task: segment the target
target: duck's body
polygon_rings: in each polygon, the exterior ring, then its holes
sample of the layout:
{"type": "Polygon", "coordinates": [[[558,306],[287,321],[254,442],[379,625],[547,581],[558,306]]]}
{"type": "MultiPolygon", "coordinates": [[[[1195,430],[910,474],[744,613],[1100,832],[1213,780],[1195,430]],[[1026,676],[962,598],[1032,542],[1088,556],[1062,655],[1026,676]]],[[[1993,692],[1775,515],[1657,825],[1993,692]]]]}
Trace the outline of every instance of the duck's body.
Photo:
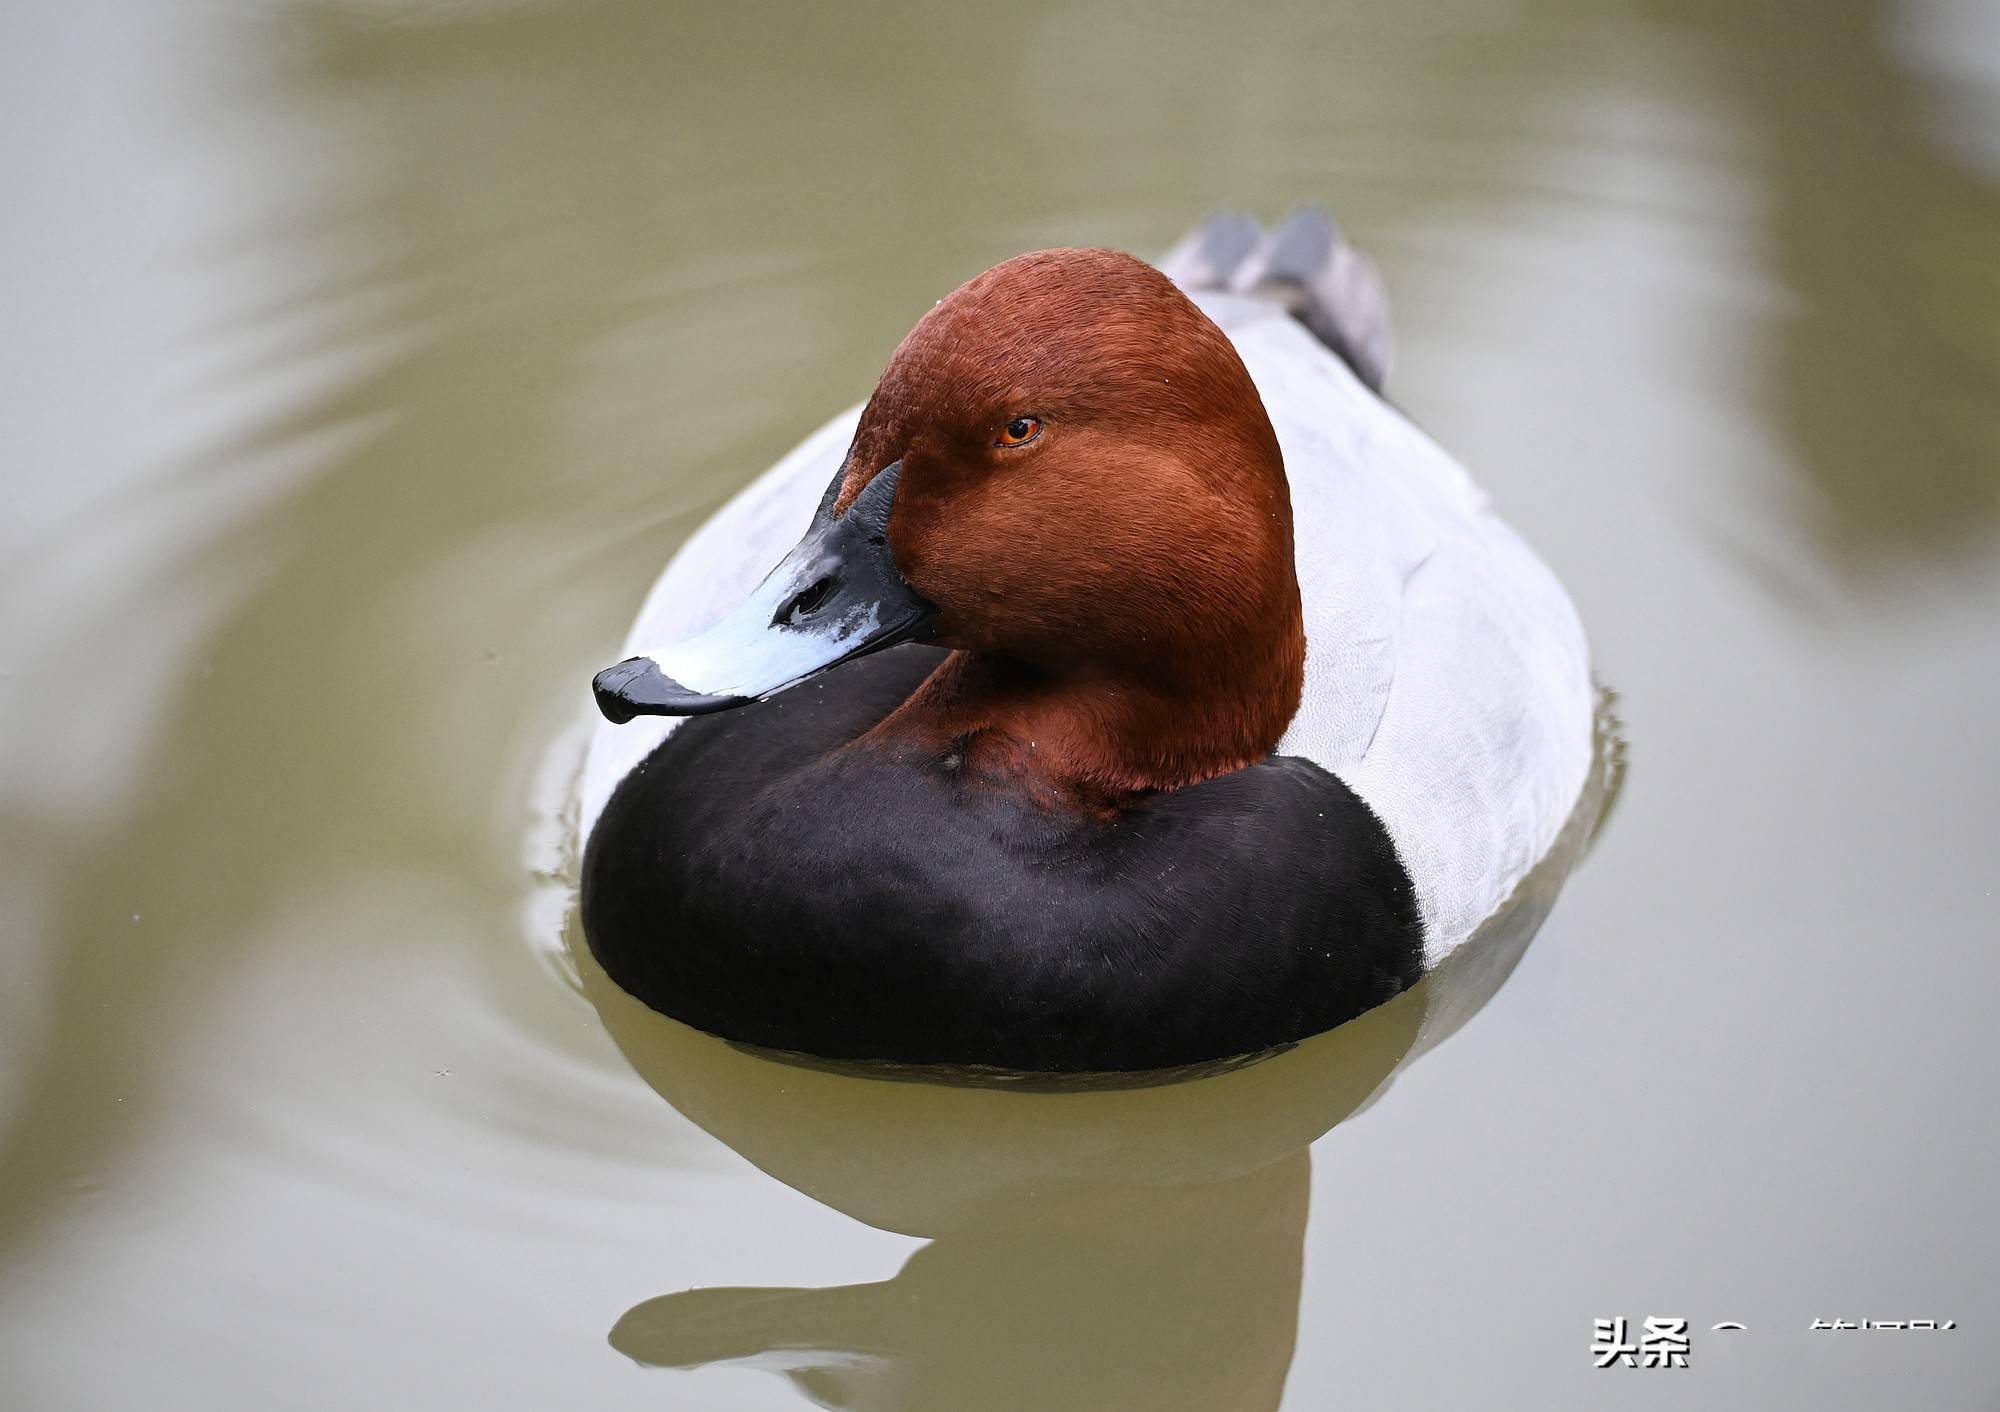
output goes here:
{"type": "MultiPolygon", "coordinates": [[[[609,974],[654,1007],[731,1038],[831,1056],[1074,1070],[1160,1067],[1264,1049],[1328,1028],[1395,994],[1451,953],[1550,848],[1581,791],[1591,758],[1594,696],[1583,632],[1563,589],[1453,461],[1276,300],[1192,287],[1187,292],[1235,347],[1281,447],[1304,648],[1303,681],[1258,688],[1258,701],[1296,691],[1269,760],[1114,789],[1096,762],[1042,771],[1034,729],[1071,738],[1070,717],[1029,714],[1022,688],[990,681],[1001,655],[965,649],[937,676],[939,649],[909,646],[836,669],[755,706],[690,723],[659,715],[596,732],[583,788],[585,930],[609,974]]],[[[832,420],[698,529],[657,582],[628,639],[628,652],[701,633],[752,592],[804,527],[822,520],[869,431],[858,408],[832,420]]],[[[1115,719],[1115,684],[1071,713],[1085,723],[1115,719]]],[[[1048,692],[1081,696],[1102,674],[1075,673],[1048,692]]],[[[1282,632],[1256,663],[1286,655],[1282,632]]]]}

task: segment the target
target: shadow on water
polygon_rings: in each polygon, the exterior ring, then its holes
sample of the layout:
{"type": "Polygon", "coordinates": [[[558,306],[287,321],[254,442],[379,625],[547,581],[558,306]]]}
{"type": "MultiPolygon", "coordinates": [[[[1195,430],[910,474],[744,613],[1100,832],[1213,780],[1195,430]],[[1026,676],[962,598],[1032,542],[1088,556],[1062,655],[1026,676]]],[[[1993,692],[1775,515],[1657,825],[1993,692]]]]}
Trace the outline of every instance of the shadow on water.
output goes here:
{"type": "Polygon", "coordinates": [[[1294,1350],[1309,1190],[1309,1156],[1301,1151],[1269,1168],[1212,1186],[1130,1187],[1056,1193],[989,1221],[971,1221],[939,1234],[888,1281],[824,1289],[700,1289],[661,1297],[630,1310],[611,1332],[612,1345],[643,1365],[687,1368],[731,1360],[783,1373],[819,1405],[831,1408],[1082,1409],[1252,1409],[1277,1407],[1294,1350]]]}
{"type": "Polygon", "coordinates": [[[821,1289],[696,1289],[651,1299],[626,1312],[609,1334],[612,1345],[641,1365],[682,1368],[732,1361],[784,1374],[827,1408],[1275,1408],[1293,1355],[1309,1194],[1306,1142],[1368,1100],[1415,1038],[1424,1008],[1414,992],[1324,1039],[1245,1071],[1150,1090],[1054,1094],[881,1081],[790,1066],[742,1052],[646,1011],[613,988],[583,953],[585,987],[633,1065],[683,1111],[770,1173],[836,1209],[886,1229],[930,1238],[890,1280],[821,1289]]]}

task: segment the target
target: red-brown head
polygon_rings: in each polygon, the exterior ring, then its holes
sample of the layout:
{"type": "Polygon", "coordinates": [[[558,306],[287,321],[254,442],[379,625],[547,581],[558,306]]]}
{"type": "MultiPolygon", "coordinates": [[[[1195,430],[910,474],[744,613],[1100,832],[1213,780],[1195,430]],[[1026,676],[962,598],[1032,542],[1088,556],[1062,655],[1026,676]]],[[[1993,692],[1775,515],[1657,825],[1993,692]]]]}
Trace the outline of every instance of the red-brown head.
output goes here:
{"type": "MultiPolygon", "coordinates": [[[[1122,252],[1063,249],[1024,254],[988,270],[933,307],[899,346],[864,413],[851,450],[840,500],[851,501],[882,466],[901,464],[889,535],[898,569],[936,609],[930,640],[1019,667],[1004,676],[1050,712],[1081,718],[1060,735],[1097,734],[1098,742],[1074,741],[1082,776],[1110,791],[1179,785],[1258,759],[1272,748],[1298,705],[1304,654],[1288,492],[1279,446],[1256,389],[1228,338],[1161,273],[1122,252]]],[[[977,675],[984,692],[995,690],[990,670],[977,675]]]]}
{"type": "MultiPolygon", "coordinates": [[[[851,520],[884,526],[894,569],[929,607],[922,634],[959,652],[880,731],[957,742],[1095,801],[1186,784],[1263,758],[1297,709],[1305,649],[1293,559],[1290,501],[1278,443],[1255,387],[1227,337],[1164,276],[1131,256],[1104,250],[1050,250],[1019,256],[984,272],[935,306],[900,344],[862,415],[830,513],[787,562],[761,620],[790,628],[792,604],[816,608],[851,579],[817,543],[851,520]]],[[[619,682],[619,709],[710,709],[738,698],[681,692],[682,705],[658,705],[619,682]]]]}

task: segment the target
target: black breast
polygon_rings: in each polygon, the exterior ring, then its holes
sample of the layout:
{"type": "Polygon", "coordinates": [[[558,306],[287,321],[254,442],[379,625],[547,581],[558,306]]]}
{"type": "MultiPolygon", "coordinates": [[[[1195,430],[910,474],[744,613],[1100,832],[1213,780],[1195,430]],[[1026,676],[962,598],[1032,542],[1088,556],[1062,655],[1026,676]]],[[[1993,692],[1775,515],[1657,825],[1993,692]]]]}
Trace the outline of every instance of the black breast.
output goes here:
{"type": "Polygon", "coordinates": [[[936,649],[906,646],[852,663],[769,701],[686,721],[618,787],[590,837],[582,874],[582,918],[589,945],[611,979],[654,1009],[724,1038],[833,1058],[1077,1072],[1165,1068],[1257,1052],[1322,1032],[1396,995],[1422,974],[1422,933],[1410,881],[1381,822],[1339,779],[1311,763],[1285,756],[1145,801],[1110,823],[1049,814],[1022,800],[965,784],[949,762],[869,747],[838,751],[902,701],[940,658],[936,649]]]}

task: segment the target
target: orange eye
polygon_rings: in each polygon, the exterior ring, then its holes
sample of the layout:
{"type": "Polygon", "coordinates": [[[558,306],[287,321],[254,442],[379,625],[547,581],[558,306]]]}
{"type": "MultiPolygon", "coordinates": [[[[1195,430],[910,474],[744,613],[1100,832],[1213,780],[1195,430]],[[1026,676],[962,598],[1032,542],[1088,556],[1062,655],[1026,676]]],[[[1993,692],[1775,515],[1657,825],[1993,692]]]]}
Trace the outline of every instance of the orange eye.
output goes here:
{"type": "Polygon", "coordinates": [[[1014,418],[1002,428],[997,437],[995,444],[1004,447],[1019,446],[1031,441],[1039,434],[1043,423],[1032,415],[1014,418]]]}

